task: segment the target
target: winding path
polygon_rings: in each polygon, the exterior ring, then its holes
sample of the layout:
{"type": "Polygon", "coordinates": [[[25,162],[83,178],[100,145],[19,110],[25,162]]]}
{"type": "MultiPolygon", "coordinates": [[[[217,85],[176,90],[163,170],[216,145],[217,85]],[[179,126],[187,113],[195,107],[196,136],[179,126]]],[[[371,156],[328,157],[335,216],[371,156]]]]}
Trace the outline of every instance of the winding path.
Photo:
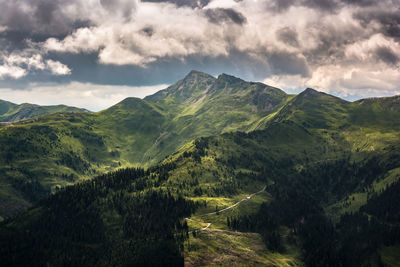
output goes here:
{"type": "MultiPolygon", "coordinates": [[[[249,200],[255,195],[259,194],[265,191],[266,190],[266,186],[264,186],[263,189],[250,195],[243,199],[237,202],[232,205],[225,208],[217,211],[204,214],[195,216],[198,217],[202,217],[216,214],[231,209],[236,206],[240,204],[241,202],[249,200]]],[[[211,225],[211,223],[207,223],[207,226],[199,230],[202,231],[207,230],[211,225]]],[[[196,221],[190,218],[185,218],[186,220],[190,220],[196,222],[202,223],[203,222],[196,221]]],[[[199,231],[198,229],[196,232],[199,231]]]]}

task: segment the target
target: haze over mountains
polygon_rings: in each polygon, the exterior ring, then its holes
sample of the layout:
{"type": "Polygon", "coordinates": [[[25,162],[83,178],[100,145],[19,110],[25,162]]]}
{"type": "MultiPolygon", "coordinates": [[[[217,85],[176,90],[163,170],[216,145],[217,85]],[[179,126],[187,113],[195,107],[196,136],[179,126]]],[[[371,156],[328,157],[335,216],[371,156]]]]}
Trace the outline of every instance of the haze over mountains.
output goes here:
{"type": "Polygon", "coordinates": [[[27,119],[47,114],[50,114],[60,112],[87,112],[85,109],[66,106],[65,105],[47,106],[42,106],[31,104],[26,103],[18,105],[4,100],[0,100],[0,122],[13,122],[27,119]]]}
{"type": "MultiPolygon", "coordinates": [[[[398,198],[395,194],[400,176],[400,97],[374,98],[350,102],[309,88],[297,95],[289,95],[279,89],[260,83],[248,82],[223,73],[218,78],[193,70],[183,79],[169,87],[143,99],[129,98],[101,112],[61,112],[0,126],[0,183],[0,216],[6,218],[38,203],[26,213],[5,222],[0,232],[0,240],[11,264],[22,263],[19,252],[28,251],[31,259],[39,264],[67,264],[86,257],[88,265],[126,264],[152,263],[151,252],[167,248],[161,256],[181,263],[183,253],[186,265],[209,265],[221,254],[234,252],[206,251],[203,245],[220,247],[208,241],[211,236],[185,237],[184,232],[210,222],[200,216],[188,225],[180,224],[185,217],[217,210],[267,186],[268,193],[259,195],[257,205],[232,211],[210,220],[217,230],[206,233],[220,240],[221,236],[233,244],[235,239],[228,230],[257,233],[263,238],[243,234],[241,244],[248,249],[243,240],[264,240],[268,257],[253,249],[253,263],[284,265],[285,260],[295,265],[332,266],[336,263],[346,266],[387,263],[399,244],[398,198]],[[66,186],[124,167],[144,167],[148,169],[123,170],[65,189],[45,200],[40,200],[66,186]],[[154,205],[156,210],[170,211],[169,223],[159,227],[160,218],[150,211],[154,205]],[[62,219],[71,215],[71,224],[83,226],[74,229],[64,226],[62,219]],[[13,234],[28,244],[22,249],[17,241],[11,241],[13,234]],[[354,248],[348,248],[349,239],[358,243],[354,248]],[[161,201],[172,204],[165,207],[154,204],[161,201]],[[127,244],[143,244],[147,245],[142,249],[127,244]],[[133,226],[146,225],[150,225],[135,231],[133,226]],[[391,212],[379,213],[377,206],[391,212]],[[36,247],[33,240],[45,240],[36,247]],[[86,236],[83,229],[94,229],[86,236]],[[53,229],[45,235],[45,227],[53,229]],[[183,233],[181,240],[175,233],[183,233]],[[62,229],[59,238],[56,229],[62,229]],[[194,247],[186,243],[187,237],[194,247]],[[118,258],[123,251],[130,251],[118,258]]],[[[246,263],[246,259],[235,255],[235,263],[246,263]]]]}

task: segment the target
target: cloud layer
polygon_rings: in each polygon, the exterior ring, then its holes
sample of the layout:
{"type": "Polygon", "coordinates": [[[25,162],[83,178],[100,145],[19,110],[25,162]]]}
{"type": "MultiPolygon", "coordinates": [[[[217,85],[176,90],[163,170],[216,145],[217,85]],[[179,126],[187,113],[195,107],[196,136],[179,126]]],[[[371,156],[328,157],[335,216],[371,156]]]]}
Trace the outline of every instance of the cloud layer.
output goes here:
{"type": "Polygon", "coordinates": [[[47,82],[61,83],[80,82],[84,83],[128,85],[132,86],[171,83],[193,68],[216,74],[222,72],[231,73],[250,80],[261,80],[288,90],[297,91],[306,87],[312,87],[348,98],[398,94],[400,86],[400,0],[373,1],[369,0],[207,0],[196,1],[170,0],[149,0],[145,1],[119,0],[28,0],[13,1],[0,0],[0,9],[4,15],[0,16],[0,44],[3,49],[0,58],[0,87],[14,88],[21,87],[29,88],[32,83],[47,82]]]}

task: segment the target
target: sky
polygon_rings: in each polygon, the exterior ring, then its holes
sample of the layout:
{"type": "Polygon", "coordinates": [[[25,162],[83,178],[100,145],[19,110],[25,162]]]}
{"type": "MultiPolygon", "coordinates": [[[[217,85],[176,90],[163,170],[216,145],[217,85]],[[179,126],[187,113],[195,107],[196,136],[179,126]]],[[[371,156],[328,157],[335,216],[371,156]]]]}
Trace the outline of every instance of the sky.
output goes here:
{"type": "Polygon", "coordinates": [[[182,78],[193,69],[205,72],[215,76],[226,73],[251,81],[260,81],[280,88],[289,93],[297,93],[309,87],[350,100],[368,97],[400,95],[400,0],[196,0],[35,0],[0,0],[0,99],[18,103],[27,102],[39,104],[66,104],[85,108],[95,111],[106,108],[129,96],[143,97],[164,88],[182,78]]]}

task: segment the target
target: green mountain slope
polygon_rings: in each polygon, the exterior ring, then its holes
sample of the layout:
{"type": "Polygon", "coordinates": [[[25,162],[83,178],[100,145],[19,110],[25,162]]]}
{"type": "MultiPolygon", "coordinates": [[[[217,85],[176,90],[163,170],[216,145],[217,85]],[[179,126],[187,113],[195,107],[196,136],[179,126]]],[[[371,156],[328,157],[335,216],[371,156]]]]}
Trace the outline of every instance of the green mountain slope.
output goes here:
{"type": "Polygon", "coordinates": [[[1,201],[0,210],[2,215],[15,213],[18,209],[26,207],[59,188],[83,179],[91,178],[94,174],[107,172],[120,167],[121,165],[128,166],[133,162],[140,161],[145,149],[150,146],[158,136],[158,128],[154,125],[163,124],[163,116],[150,105],[139,99],[132,98],[124,101],[105,111],[98,113],[58,113],[3,126],[0,130],[0,142],[3,148],[0,152],[0,158],[2,162],[0,169],[2,186],[0,197],[1,201]]]}
{"type": "MultiPolygon", "coordinates": [[[[308,88],[302,93],[294,97],[258,130],[246,132],[229,132],[213,136],[196,138],[147,171],[130,172],[120,177],[113,174],[62,190],[18,217],[4,222],[0,228],[1,255],[7,255],[3,261],[12,264],[21,263],[22,259],[40,264],[45,258],[50,265],[70,264],[77,260],[86,260],[88,265],[121,265],[146,261],[156,251],[169,252],[150,259],[169,263],[174,258],[182,264],[180,256],[183,252],[186,265],[234,264],[292,266],[363,266],[368,265],[377,266],[394,258],[390,253],[400,246],[400,230],[398,192],[400,176],[400,124],[397,97],[356,102],[351,103],[308,88]],[[196,203],[182,215],[173,209],[185,205],[178,197],[196,203]],[[49,222],[55,224],[54,229],[62,229],[60,236],[47,230],[49,222]],[[161,192],[161,195],[155,196],[156,202],[152,202],[151,192],[161,192]],[[185,238],[178,240],[171,238],[183,234],[185,238]],[[168,250],[161,249],[156,242],[161,242],[168,250]],[[159,206],[155,203],[171,203],[171,205],[159,206]],[[82,229],[92,229],[85,236],[82,229]],[[174,234],[165,236],[162,229],[174,234]],[[73,214],[69,223],[63,220],[73,214]],[[80,225],[75,228],[68,228],[68,225],[80,225]],[[351,208],[352,215],[345,211],[351,208]],[[364,194],[365,198],[355,197],[364,194]],[[150,236],[147,240],[142,234],[150,236]]],[[[158,104],[150,105],[134,99],[106,112],[112,114],[124,113],[125,107],[132,105],[141,112],[134,113],[147,121],[144,112],[160,119],[159,125],[169,116],[158,104]]],[[[148,134],[152,133],[146,126],[141,131],[148,134]]],[[[107,121],[103,113],[104,124],[115,120],[107,121]]],[[[133,120],[131,125],[137,125],[138,120],[133,120]]],[[[105,139],[104,144],[114,139],[105,139]]]]}
{"type": "Polygon", "coordinates": [[[203,136],[208,136],[231,131],[245,131],[251,129],[262,118],[273,113],[285,104],[289,96],[279,89],[260,83],[246,82],[238,78],[224,74],[216,78],[200,72],[192,71],[182,80],[172,86],[153,95],[145,98],[145,100],[157,103],[161,108],[167,112],[167,116],[171,117],[171,121],[164,129],[164,134],[160,139],[158,145],[154,146],[148,150],[145,156],[145,160],[155,164],[160,158],[156,156],[160,154],[166,155],[174,152],[179,147],[196,137],[203,136]]]}
{"type": "Polygon", "coordinates": [[[128,98],[112,107],[97,113],[57,113],[17,122],[0,125],[0,144],[3,148],[0,152],[0,216],[7,216],[27,207],[50,192],[64,186],[92,176],[123,167],[146,166],[154,165],[192,139],[201,136],[208,136],[236,130],[250,130],[261,119],[275,112],[284,105],[289,98],[283,91],[260,83],[246,82],[240,79],[223,74],[216,78],[200,72],[192,71],[182,80],[166,89],[144,99],[128,98]]]}
{"type": "Polygon", "coordinates": [[[56,113],[59,112],[87,112],[87,110],[63,105],[49,106],[42,106],[31,104],[26,103],[18,105],[4,100],[0,100],[0,122],[13,122],[27,119],[43,115],[56,113]]]}

